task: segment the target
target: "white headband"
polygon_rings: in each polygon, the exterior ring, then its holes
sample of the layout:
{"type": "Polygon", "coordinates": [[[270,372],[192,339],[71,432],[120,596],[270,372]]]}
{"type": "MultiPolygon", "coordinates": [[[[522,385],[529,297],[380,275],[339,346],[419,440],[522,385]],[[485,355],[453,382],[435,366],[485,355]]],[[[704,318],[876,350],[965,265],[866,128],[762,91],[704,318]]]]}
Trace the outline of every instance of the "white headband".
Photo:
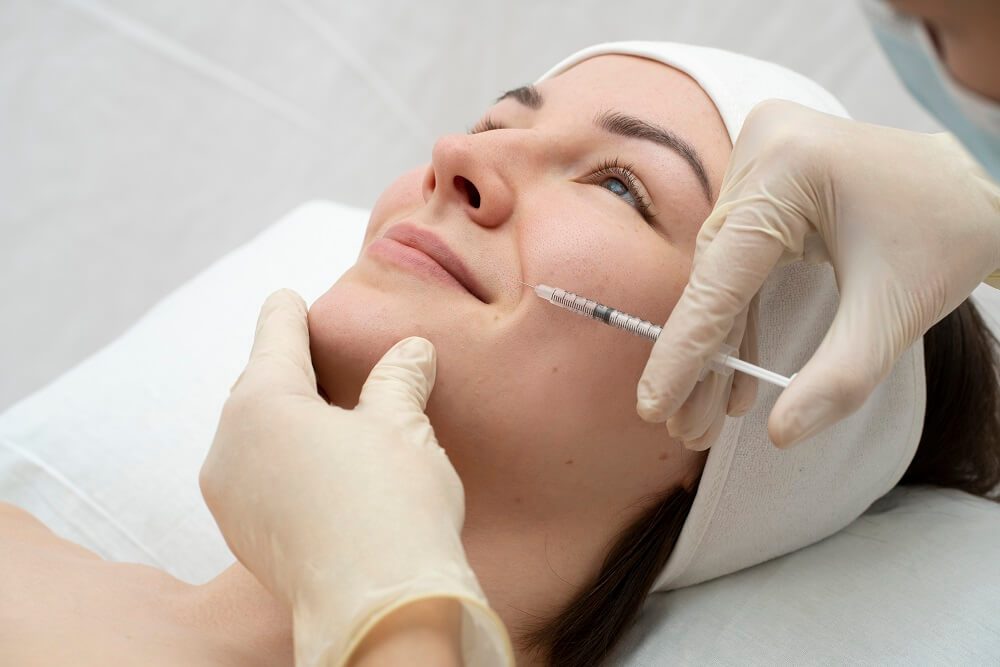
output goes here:
{"type": "MultiPolygon", "coordinates": [[[[680,588],[734,572],[812,544],[844,528],[897,483],[911,461],[921,435],[925,402],[925,384],[922,345],[912,346],[859,412],[810,440],[784,452],[773,447],[767,436],[767,417],[779,393],[778,388],[760,382],[756,407],[742,418],[729,418],[708,456],[693,505],[668,562],[653,586],[654,592],[680,588]]],[[[589,47],[560,62],[538,80],[550,78],[591,57],[606,54],[634,55],[658,61],[692,76],[714,102],[734,143],[748,113],[758,102],[773,98],[790,100],[832,115],[849,116],[835,98],[813,81],[777,65],[717,49],[663,42],[618,42],[589,47]]],[[[776,270],[765,283],[759,298],[759,361],[762,366],[788,376],[800,369],[816,349],[832,321],[837,305],[837,290],[831,266],[798,263],[776,270]]]]}

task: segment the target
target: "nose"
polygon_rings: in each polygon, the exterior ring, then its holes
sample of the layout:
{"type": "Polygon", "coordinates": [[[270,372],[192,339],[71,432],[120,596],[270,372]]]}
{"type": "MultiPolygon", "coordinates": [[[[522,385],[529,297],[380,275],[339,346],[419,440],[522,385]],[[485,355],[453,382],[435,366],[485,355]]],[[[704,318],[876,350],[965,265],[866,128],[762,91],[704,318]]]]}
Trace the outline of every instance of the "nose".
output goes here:
{"type": "Polygon", "coordinates": [[[510,168],[502,147],[495,142],[476,135],[449,135],[439,139],[433,147],[432,158],[423,182],[423,194],[425,202],[437,197],[444,206],[458,206],[474,222],[485,227],[497,227],[510,218],[514,209],[515,195],[505,170],[510,168]]]}

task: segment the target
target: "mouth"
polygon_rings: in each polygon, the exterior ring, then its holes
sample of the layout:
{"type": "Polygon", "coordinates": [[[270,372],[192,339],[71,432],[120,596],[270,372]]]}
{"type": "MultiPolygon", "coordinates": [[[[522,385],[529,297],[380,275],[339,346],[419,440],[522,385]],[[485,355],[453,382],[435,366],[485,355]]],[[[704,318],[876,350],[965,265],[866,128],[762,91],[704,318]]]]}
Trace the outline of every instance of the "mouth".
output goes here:
{"type": "Polygon", "coordinates": [[[483,303],[489,303],[486,293],[482,286],[458,255],[454,253],[444,241],[428,229],[421,228],[409,222],[402,222],[391,226],[386,232],[383,237],[423,253],[438,265],[469,293],[483,303]]]}

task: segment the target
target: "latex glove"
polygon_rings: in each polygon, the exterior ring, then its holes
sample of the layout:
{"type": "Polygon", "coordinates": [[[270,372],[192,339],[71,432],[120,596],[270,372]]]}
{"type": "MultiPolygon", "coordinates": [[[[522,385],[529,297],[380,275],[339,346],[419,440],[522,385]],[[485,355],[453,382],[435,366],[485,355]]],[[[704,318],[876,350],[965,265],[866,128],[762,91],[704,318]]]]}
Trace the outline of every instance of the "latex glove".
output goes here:
{"type": "Polygon", "coordinates": [[[755,296],[772,269],[799,259],[832,262],[841,295],[836,318],[815,353],[777,400],[768,420],[769,437],[777,446],[788,446],[815,434],[859,408],[905,350],[967,297],[980,282],[1000,265],[1000,189],[948,134],[927,135],[860,123],[817,112],[788,101],[763,102],[750,113],[734,147],[717,204],[699,233],[691,277],[652,351],[638,387],[638,414],[648,421],[667,421],[670,433],[693,449],[707,449],[720,431],[725,414],[744,414],[755,402],[756,380],[738,372],[727,378],[713,374],[697,385],[700,371],[723,342],[739,349],[741,357],[756,364],[755,296]]]}
{"type": "Polygon", "coordinates": [[[465,654],[466,664],[508,665],[514,662],[505,626],[490,608],[465,555],[460,537],[464,516],[464,489],[423,412],[435,378],[436,358],[433,346],[422,338],[408,338],[393,346],[373,369],[353,411],[330,406],[318,394],[309,349],[306,307],[299,295],[285,289],[269,296],[261,311],[250,359],[223,409],[219,427],[200,476],[203,495],[235,556],[279,599],[284,599],[292,609],[296,665],[342,665],[366,633],[389,613],[409,603],[429,598],[452,598],[462,603],[464,631],[472,638],[465,654]]]}

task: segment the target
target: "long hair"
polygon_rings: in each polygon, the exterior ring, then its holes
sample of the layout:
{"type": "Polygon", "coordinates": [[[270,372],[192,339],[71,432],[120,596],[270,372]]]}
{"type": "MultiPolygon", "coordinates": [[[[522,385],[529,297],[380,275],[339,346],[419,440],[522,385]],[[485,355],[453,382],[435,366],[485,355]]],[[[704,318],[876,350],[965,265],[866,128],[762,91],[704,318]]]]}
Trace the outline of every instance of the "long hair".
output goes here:
{"type": "MultiPolygon", "coordinates": [[[[927,391],[927,405],[921,439],[915,455],[900,484],[929,484],[953,488],[996,500],[1000,494],[1000,380],[998,376],[998,343],[971,302],[967,300],[927,332],[923,338],[927,391]]],[[[695,497],[695,489],[673,488],[656,498],[649,509],[617,535],[596,577],[556,615],[525,636],[524,647],[545,656],[547,663],[556,667],[593,667],[602,663],[633,622],[657,576],[665,564],[679,536],[695,497]]]]}

